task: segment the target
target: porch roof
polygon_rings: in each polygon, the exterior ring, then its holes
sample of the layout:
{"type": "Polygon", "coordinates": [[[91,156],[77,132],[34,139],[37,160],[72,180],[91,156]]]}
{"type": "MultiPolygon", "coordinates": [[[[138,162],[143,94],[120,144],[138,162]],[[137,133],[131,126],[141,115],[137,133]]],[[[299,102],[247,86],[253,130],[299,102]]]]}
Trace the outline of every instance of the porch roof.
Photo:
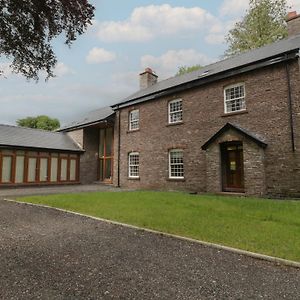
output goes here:
{"type": "Polygon", "coordinates": [[[217,132],[204,144],[201,146],[202,150],[207,150],[212,143],[219,137],[224,133],[229,130],[232,129],[236,131],[246,137],[251,140],[259,146],[263,148],[265,148],[267,147],[267,143],[261,138],[247,130],[243,128],[238,125],[230,123],[227,123],[217,132]]]}
{"type": "Polygon", "coordinates": [[[110,120],[114,120],[113,119],[115,113],[111,107],[105,107],[90,112],[82,116],[82,117],[59,129],[58,132],[66,132],[80,129],[94,125],[107,122],[110,120]]]}

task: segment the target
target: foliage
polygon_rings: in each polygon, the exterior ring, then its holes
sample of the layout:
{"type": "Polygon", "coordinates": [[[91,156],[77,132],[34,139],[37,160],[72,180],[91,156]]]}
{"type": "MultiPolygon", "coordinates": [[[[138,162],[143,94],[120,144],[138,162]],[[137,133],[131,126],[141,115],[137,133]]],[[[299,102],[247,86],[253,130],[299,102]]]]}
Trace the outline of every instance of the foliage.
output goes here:
{"type": "Polygon", "coordinates": [[[202,68],[202,66],[198,64],[199,65],[188,66],[190,67],[186,66],[182,66],[178,68],[178,71],[175,76],[177,76],[192,72],[198,70],[202,68]]]}
{"type": "Polygon", "coordinates": [[[12,60],[11,67],[14,72],[23,74],[27,79],[33,79],[38,80],[38,75],[39,71],[45,71],[47,74],[47,78],[53,76],[53,69],[56,65],[57,61],[51,42],[55,38],[61,34],[65,34],[65,43],[69,46],[76,40],[77,36],[82,34],[86,30],[94,15],[94,7],[85,0],[0,0],[0,56],[4,56],[12,60]]]}
{"type": "Polygon", "coordinates": [[[287,14],[287,4],[286,0],[250,0],[250,7],[242,21],[236,23],[233,29],[229,31],[229,33],[226,37],[226,41],[229,46],[225,53],[225,56],[229,57],[245,51],[261,47],[284,38],[287,36],[287,27],[285,19],[287,14]]]}
{"type": "Polygon", "coordinates": [[[300,201],[284,201],[265,199],[231,197],[208,195],[191,195],[183,193],[167,192],[138,191],[136,192],[111,192],[51,195],[47,196],[35,196],[17,199],[20,201],[43,204],[93,216],[117,221],[138,226],[197,239],[270,255],[300,261],[300,218],[300,201]]]}
{"type": "Polygon", "coordinates": [[[26,127],[30,128],[47,130],[48,131],[52,131],[57,129],[60,127],[60,123],[58,119],[47,117],[49,116],[43,115],[39,115],[41,116],[33,117],[29,117],[22,119],[17,120],[17,125],[22,127],[26,127]]]}

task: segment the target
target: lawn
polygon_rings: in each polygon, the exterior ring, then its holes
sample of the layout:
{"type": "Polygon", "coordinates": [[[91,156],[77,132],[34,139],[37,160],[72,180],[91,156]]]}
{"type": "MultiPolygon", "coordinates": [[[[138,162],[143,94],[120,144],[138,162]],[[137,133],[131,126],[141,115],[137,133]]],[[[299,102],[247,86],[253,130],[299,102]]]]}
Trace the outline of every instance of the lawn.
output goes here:
{"type": "Polygon", "coordinates": [[[159,192],[139,191],[137,192],[110,192],[75,194],[40,196],[27,197],[17,199],[21,201],[47,205],[94,216],[178,235],[246,250],[292,260],[300,261],[300,201],[284,200],[277,200],[231,197],[208,195],[195,195],[173,192],[159,192]]]}

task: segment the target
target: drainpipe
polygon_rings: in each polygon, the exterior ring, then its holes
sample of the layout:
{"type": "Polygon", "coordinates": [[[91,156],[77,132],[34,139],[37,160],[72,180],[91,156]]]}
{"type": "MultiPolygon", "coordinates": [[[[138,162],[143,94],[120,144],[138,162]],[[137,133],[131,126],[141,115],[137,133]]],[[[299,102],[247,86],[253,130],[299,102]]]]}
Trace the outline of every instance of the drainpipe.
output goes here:
{"type": "Polygon", "coordinates": [[[293,102],[291,89],[290,70],[288,62],[288,60],[285,64],[286,74],[287,78],[288,90],[288,103],[289,117],[290,123],[291,137],[292,151],[295,152],[295,140],[294,129],[293,110],[293,102]]]}
{"type": "Polygon", "coordinates": [[[120,188],[120,159],[121,143],[120,145],[121,139],[121,112],[119,108],[119,105],[118,107],[118,166],[117,171],[118,169],[118,174],[117,187],[120,188]]]}

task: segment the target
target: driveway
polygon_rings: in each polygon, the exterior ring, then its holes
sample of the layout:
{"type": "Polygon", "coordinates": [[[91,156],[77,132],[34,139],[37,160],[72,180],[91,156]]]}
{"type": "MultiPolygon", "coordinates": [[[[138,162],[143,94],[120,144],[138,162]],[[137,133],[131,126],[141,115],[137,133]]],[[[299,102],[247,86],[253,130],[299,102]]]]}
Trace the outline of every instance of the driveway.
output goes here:
{"type": "Polygon", "coordinates": [[[30,195],[46,195],[51,194],[74,193],[89,192],[112,191],[124,191],[124,189],[117,188],[111,185],[105,185],[100,183],[96,184],[83,185],[79,184],[75,185],[48,186],[36,187],[28,187],[6,188],[0,188],[0,199],[3,199],[5,197],[14,197],[30,195]]]}
{"type": "Polygon", "coordinates": [[[224,251],[217,250],[194,243],[115,225],[49,209],[0,201],[0,299],[300,299],[300,269],[285,267],[224,251]]]}

